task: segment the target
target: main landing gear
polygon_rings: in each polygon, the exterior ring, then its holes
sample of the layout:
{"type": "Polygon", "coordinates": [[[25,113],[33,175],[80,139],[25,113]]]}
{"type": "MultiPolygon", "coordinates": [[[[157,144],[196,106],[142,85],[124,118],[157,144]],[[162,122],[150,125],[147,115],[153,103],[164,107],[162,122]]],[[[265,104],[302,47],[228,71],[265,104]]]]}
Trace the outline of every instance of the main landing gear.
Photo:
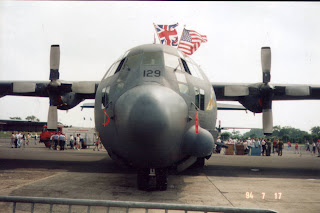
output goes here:
{"type": "Polygon", "coordinates": [[[137,181],[138,189],[141,190],[149,191],[150,190],[158,190],[163,191],[167,189],[168,171],[168,169],[166,168],[159,168],[157,169],[139,169],[138,172],[137,177],[137,181]],[[150,184],[151,181],[155,179],[156,180],[155,187],[154,184],[150,184]]]}

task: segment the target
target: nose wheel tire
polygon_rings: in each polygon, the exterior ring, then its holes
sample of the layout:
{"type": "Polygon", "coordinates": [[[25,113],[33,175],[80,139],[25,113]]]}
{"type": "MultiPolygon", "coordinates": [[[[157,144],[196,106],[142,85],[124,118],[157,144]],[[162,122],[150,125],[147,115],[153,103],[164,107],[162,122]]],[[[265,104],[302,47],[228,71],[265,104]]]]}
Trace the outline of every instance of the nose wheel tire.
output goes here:
{"type": "Polygon", "coordinates": [[[153,184],[150,184],[150,181],[151,178],[149,174],[150,174],[150,169],[140,169],[138,170],[137,179],[137,185],[139,190],[147,191],[152,190],[157,190],[164,191],[167,189],[168,175],[168,169],[166,168],[162,168],[158,169],[155,169],[155,173],[153,173],[153,177],[152,179],[156,181],[155,186],[154,185],[154,181],[152,181],[151,182],[153,184]],[[149,185],[153,185],[154,186],[151,186],[149,185]]]}
{"type": "Polygon", "coordinates": [[[140,169],[138,170],[137,179],[137,185],[139,190],[148,190],[149,188],[149,182],[150,178],[149,173],[149,169],[140,169]]]}
{"type": "Polygon", "coordinates": [[[161,191],[165,191],[167,188],[168,174],[168,170],[166,169],[156,169],[156,183],[157,189],[161,191]]]}

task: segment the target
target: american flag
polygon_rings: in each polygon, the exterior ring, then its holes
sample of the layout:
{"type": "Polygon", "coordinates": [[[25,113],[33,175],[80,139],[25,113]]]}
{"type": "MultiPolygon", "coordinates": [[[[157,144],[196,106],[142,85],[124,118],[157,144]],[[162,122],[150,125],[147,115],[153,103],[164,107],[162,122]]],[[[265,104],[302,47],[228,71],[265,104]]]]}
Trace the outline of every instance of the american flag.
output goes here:
{"type": "Polygon", "coordinates": [[[178,22],[177,24],[169,25],[162,25],[154,24],[159,37],[159,39],[161,42],[163,44],[171,46],[177,46],[178,44],[178,37],[176,29],[174,29],[178,26],[178,22]]]}
{"type": "Polygon", "coordinates": [[[188,55],[192,55],[200,46],[201,43],[203,43],[207,42],[207,36],[199,34],[199,33],[193,30],[188,30],[184,29],[183,32],[178,48],[179,49],[183,52],[188,55]]]}

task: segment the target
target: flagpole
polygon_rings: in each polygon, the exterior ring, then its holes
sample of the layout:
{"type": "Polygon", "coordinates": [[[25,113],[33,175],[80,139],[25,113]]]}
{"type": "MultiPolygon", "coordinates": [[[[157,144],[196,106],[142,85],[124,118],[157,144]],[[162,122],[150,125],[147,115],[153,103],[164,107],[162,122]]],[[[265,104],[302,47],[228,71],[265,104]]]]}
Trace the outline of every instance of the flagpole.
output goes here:
{"type": "Polygon", "coordinates": [[[184,25],[184,27],[180,37],[179,40],[177,47],[177,49],[180,43],[181,39],[181,38],[185,29],[186,25],[184,25]]]}
{"type": "Polygon", "coordinates": [[[160,45],[161,43],[161,41],[158,33],[156,29],[155,23],[153,23],[155,30],[159,40],[160,45]]]}

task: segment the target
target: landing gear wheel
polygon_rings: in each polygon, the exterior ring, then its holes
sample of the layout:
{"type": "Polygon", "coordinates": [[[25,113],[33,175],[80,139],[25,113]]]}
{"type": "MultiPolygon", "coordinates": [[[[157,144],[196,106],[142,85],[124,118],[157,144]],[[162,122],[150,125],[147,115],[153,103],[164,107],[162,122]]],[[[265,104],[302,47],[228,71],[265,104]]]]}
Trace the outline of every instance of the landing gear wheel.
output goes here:
{"type": "Polygon", "coordinates": [[[145,191],[149,189],[149,178],[150,180],[149,173],[149,169],[139,169],[138,171],[137,178],[137,182],[138,188],[139,190],[143,190],[145,191]]]}
{"type": "Polygon", "coordinates": [[[162,168],[160,169],[156,169],[156,181],[157,189],[161,191],[165,191],[167,189],[168,173],[168,169],[162,168]]]}

